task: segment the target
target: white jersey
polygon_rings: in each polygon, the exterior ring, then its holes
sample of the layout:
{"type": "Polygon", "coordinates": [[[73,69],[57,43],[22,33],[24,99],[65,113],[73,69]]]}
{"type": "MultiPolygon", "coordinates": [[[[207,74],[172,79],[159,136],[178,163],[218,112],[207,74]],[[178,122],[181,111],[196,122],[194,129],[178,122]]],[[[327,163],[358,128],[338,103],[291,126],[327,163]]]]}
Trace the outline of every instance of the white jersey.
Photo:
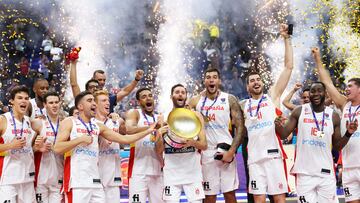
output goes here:
{"type": "Polygon", "coordinates": [[[30,103],[32,107],[32,110],[30,118],[33,119],[34,119],[39,116],[44,115],[46,115],[46,110],[47,109],[43,108],[42,109],[38,107],[36,102],[35,98],[31,99],[30,98],[30,103]]]}
{"type": "Polygon", "coordinates": [[[255,163],[266,159],[279,158],[279,157],[286,158],[286,154],[282,148],[282,145],[280,140],[276,134],[275,129],[274,121],[277,116],[280,112],[278,112],[270,97],[268,95],[264,94],[262,98],[257,100],[251,99],[247,99],[244,106],[245,127],[247,128],[247,135],[249,140],[247,148],[248,150],[248,164],[255,163]],[[251,102],[251,108],[250,105],[250,100],[251,102]]]}
{"type": "Polygon", "coordinates": [[[66,193],[72,188],[102,188],[99,172],[98,163],[99,147],[98,138],[100,130],[99,127],[94,120],[91,121],[92,131],[91,130],[89,123],[86,123],[87,129],[84,125],[79,119],[75,118],[71,118],[73,123],[72,129],[70,135],[70,140],[74,140],[78,137],[85,136],[89,136],[87,128],[91,131],[91,135],[93,139],[92,143],[89,145],[79,145],[74,148],[69,152],[65,153],[64,176],[64,184],[63,186],[66,193]]]}
{"type": "MultiPolygon", "coordinates": [[[[100,136],[99,141],[99,170],[102,183],[104,187],[111,186],[121,186],[121,164],[120,151],[120,147],[119,143],[111,142],[100,136]]],[[[104,122],[95,119],[96,122],[103,123],[109,128],[115,132],[119,133],[120,122],[115,120],[115,122],[110,119],[108,119],[104,122]]]]}
{"type": "MultiPolygon", "coordinates": [[[[36,184],[39,185],[41,184],[50,186],[48,185],[56,186],[62,183],[64,166],[63,164],[64,160],[62,155],[57,154],[52,151],[43,153],[41,152],[35,152],[35,158],[36,180],[36,184]]],[[[40,135],[47,138],[46,142],[49,143],[54,144],[56,139],[55,134],[48,120],[42,120],[42,127],[40,135]]],[[[56,130],[56,125],[57,124],[53,123],[54,130],[56,130]]]]}
{"type": "Polygon", "coordinates": [[[322,125],[323,115],[324,115],[324,126],[323,130],[324,134],[319,136],[318,130],[315,121],[310,104],[303,104],[300,116],[298,122],[298,131],[296,149],[296,153],[295,162],[293,167],[290,173],[297,174],[302,174],[314,176],[325,177],[334,177],[333,162],[331,150],[332,146],[332,136],[334,132],[332,117],[334,110],[328,107],[325,107],[324,114],[321,112],[318,113],[314,112],[321,132],[322,125]]]}
{"type": "Polygon", "coordinates": [[[0,143],[3,144],[10,143],[14,139],[22,137],[26,139],[26,144],[23,148],[19,149],[14,149],[6,151],[0,153],[0,186],[5,185],[19,184],[26,183],[34,181],[35,172],[34,163],[34,156],[32,148],[32,141],[34,136],[34,132],[31,127],[29,117],[25,116],[24,115],[23,122],[21,122],[15,119],[15,126],[14,125],[13,118],[10,112],[3,114],[7,121],[7,127],[4,133],[0,138],[0,143]],[[16,133],[15,131],[15,127],[16,125],[16,133]]]}
{"type": "Polygon", "coordinates": [[[195,183],[202,182],[203,180],[202,173],[201,160],[201,156],[199,152],[196,148],[192,147],[182,148],[181,149],[173,148],[164,142],[165,147],[164,154],[164,166],[163,170],[164,174],[164,185],[179,185],[195,183]]]}
{"type": "Polygon", "coordinates": [[[229,129],[231,125],[230,113],[229,94],[223,92],[219,92],[219,94],[213,101],[208,98],[203,96],[202,95],[196,107],[196,111],[200,112],[202,115],[207,116],[208,122],[205,122],[205,132],[209,150],[202,151],[202,155],[205,159],[203,161],[209,160],[213,161],[214,152],[213,151],[219,143],[226,143],[231,145],[233,139],[229,129]]]}
{"type": "MultiPolygon", "coordinates": [[[[342,150],[342,163],[344,168],[355,168],[360,167],[360,160],[358,156],[360,155],[360,128],[358,127],[357,131],[352,135],[349,141],[342,150]]],[[[347,129],[346,128],[346,122],[349,121],[349,108],[351,108],[352,120],[353,121],[357,120],[360,121],[360,109],[358,109],[356,113],[355,111],[358,107],[356,106],[351,107],[351,102],[348,102],[345,106],[343,110],[341,122],[341,135],[345,136],[344,135],[347,129]]]]}
{"type": "MultiPolygon", "coordinates": [[[[132,144],[130,149],[129,168],[129,177],[132,177],[132,175],[161,175],[161,166],[160,161],[156,153],[155,149],[154,134],[150,134],[132,144]]],[[[137,126],[140,127],[148,126],[157,121],[157,113],[152,116],[145,114],[139,109],[137,109],[139,113],[139,120],[137,126]]]]}

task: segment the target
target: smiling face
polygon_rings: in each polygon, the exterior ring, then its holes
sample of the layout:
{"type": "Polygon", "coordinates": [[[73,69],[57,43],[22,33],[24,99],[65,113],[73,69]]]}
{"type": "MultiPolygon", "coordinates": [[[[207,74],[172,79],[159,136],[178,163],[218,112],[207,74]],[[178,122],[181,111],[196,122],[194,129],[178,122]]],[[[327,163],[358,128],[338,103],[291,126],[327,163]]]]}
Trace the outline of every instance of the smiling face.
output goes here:
{"type": "Polygon", "coordinates": [[[263,93],[263,87],[264,85],[262,80],[259,74],[253,74],[249,76],[248,77],[247,81],[248,81],[247,85],[247,89],[250,95],[259,95],[263,93]]]}
{"type": "Polygon", "coordinates": [[[58,96],[48,96],[44,102],[45,102],[44,105],[46,109],[46,111],[47,113],[52,115],[54,116],[59,114],[60,108],[60,100],[58,96]]]}
{"type": "Polygon", "coordinates": [[[109,114],[110,112],[110,105],[109,96],[104,94],[99,94],[101,95],[97,95],[96,98],[97,110],[101,115],[105,115],[105,116],[109,114]]]}
{"type": "Polygon", "coordinates": [[[310,102],[314,105],[318,106],[324,103],[325,99],[325,94],[326,94],[324,86],[320,83],[313,83],[310,88],[309,96],[310,98],[310,102]]]}
{"type": "Polygon", "coordinates": [[[204,83],[207,93],[212,94],[218,93],[216,92],[218,91],[220,84],[221,86],[221,82],[219,74],[215,71],[211,71],[213,72],[207,72],[204,77],[204,83]]]}
{"type": "Polygon", "coordinates": [[[301,104],[305,104],[310,102],[309,91],[307,90],[308,91],[303,91],[303,92],[301,96],[301,104]]]}
{"type": "Polygon", "coordinates": [[[185,106],[187,97],[187,92],[185,88],[181,86],[179,86],[174,88],[172,94],[171,93],[171,98],[173,102],[174,107],[177,108],[183,108],[185,106]]]}
{"type": "Polygon", "coordinates": [[[11,99],[10,102],[12,104],[13,108],[14,111],[19,113],[23,115],[25,115],[27,111],[27,109],[30,103],[29,100],[29,96],[27,92],[18,92],[17,94],[16,92],[14,99],[11,99]]]}
{"type": "Polygon", "coordinates": [[[355,81],[349,81],[345,90],[346,91],[346,95],[349,101],[353,101],[352,102],[357,100],[358,98],[359,100],[360,94],[360,86],[357,85],[355,81]]]}
{"type": "Polygon", "coordinates": [[[154,110],[154,100],[152,92],[146,89],[140,92],[139,93],[139,97],[138,102],[142,110],[148,113],[152,113],[154,110]]]}

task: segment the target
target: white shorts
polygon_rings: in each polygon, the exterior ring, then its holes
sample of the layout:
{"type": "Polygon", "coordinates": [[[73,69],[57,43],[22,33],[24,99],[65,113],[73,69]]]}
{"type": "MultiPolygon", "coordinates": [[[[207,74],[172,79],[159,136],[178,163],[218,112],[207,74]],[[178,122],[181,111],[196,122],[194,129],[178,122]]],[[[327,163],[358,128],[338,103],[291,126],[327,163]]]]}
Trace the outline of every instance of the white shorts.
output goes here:
{"type": "Polygon", "coordinates": [[[297,174],[296,177],[296,187],[298,199],[298,203],[312,202],[327,203],[338,203],[339,201],[336,192],[336,181],[335,177],[324,177],[312,176],[301,174],[297,174]]]}
{"type": "Polygon", "coordinates": [[[12,203],[35,203],[35,195],[34,182],[31,182],[27,183],[18,184],[10,185],[1,185],[0,188],[0,202],[3,203],[7,202],[12,203]]]}
{"type": "Polygon", "coordinates": [[[342,176],[342,180],[344,188],[344,193],[346,202],[357,200],[360,200],[360,168],[344,168],[343,171],[342,176]]]}
{"type": "Polygon", "coordinates": [[[224,163],[218,160],[213,160],[210,162],[204,163],[202,164],[203,180],[204,178],[203,186],[205,195],[215,195],[232,191],[238,189],[239,185],[239,180],[237,170],[237,164],[235,159],[230,163],[224,163]]]}
{"type": "Polygon", "coordinates": [[[137,175],[133,175],[129,180],[129,203],[146,203],[146,199],[148,198],[150,203],[162,203],[163,180],[162,176],[155,176],[145,175],[141,176],[137,175]]]}
{"type": "Polygon", "coordinates": [[[105,201],[105,194],[103,189],[101,188],[72,188],[70,191],[65,193],[65,203],[104,203],[105,201]]]}
{"type": "Polygon", "coordinates": [[[205,198],[205,196],[202,183],[201,182],[197,182],[197,183],[184,184],[180,185],[174,185],[166,186],[164,187],[163,198],[166,202],[179,202],[180,200],[181,193],[183,190],[187,198],[188,202],[194,202],[199,201],[205,198]]]}
{"type": "Polygon", "coordinates": [[[120,202],[120,186],[110,186],[108,187],[104,187],[105,198],[106,202],[105,200],[106,203],[109,202],[116,202],[116,203],[120,202]]]}
{"type": "Polygon", "coordinates": [[[44,185],[40,184],[42,185],[37,185],[36,189],[35,187],[36,195],[36,201],[39,203],[61,203],[63,199],[63,195],[61,193],[61,185],[57,186],[50,186],[44,185]]]}
{"type": "Polygon", "coordinates": [[[280,158],[273,159],[269,159],[254,163],[249,164],[249,193],[259,195],[265,194],[274,195],[283,194],[289,192],[286,175],[286,166],[284,160],[280,158]]]}

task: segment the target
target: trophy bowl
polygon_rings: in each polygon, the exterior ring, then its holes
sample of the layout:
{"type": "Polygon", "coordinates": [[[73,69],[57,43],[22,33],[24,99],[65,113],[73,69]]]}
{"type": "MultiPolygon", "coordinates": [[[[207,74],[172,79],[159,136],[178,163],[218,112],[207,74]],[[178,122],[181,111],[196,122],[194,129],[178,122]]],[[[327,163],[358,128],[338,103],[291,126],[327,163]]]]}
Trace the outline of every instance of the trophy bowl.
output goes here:
{"type": "Polygon", "coordinates": [[[184,145],[187,139],[192,139],[197,140],[202,127],[199,119],[193,111],[183,108],[177,108],[170,112],[168,119],[169,131],[167,134],[164,138],[166,143],[175,148],[182,148],[184,145]]]}

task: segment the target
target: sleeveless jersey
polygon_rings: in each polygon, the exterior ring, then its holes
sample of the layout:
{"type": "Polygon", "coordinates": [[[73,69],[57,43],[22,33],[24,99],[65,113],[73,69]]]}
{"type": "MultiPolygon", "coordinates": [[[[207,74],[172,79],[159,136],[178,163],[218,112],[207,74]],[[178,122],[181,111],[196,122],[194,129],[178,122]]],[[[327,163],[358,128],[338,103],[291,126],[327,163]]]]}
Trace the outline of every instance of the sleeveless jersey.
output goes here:
{"type": "MultiPolygon", "coordinates": [[[[100,179],[98,164],[99,147],[98,138],[100,130],[99,127],[93,119],[91,121],[93,131],[92,129],[91,136],[94,138],[91,144],[85,146],[81,144],[72,149],[70,152],[65,153],[64,176],[64,182],[63,189],[67,192],[72,188],[102,188],[102,185],[100,179]]],[[[83,136],[90,136],[86,128],[78,118],[72,118],[73,126],[70,135],[70,140],[73,140],[78,137],[83,136]]],[[[86,124],[90,131],[90,126],[88,122],[86,124]]]]}
{"type": "Polygon", "coordinates": [[[164,142],[165,147],[164,154],[164,166],[163,170],[164,176],[164,185],[178,185],[194,183],[203,181],[202,173],[201,160],[201,156],[199,152],[196,148],[192,147],[177,149],[172,147],[168,145],[164,142]]]}
{"type": "MultiPolygon", "coordinates": [[[[296,174],[301,174],[324,177],[334,177],[333,162],[331,150],[332,146],[332,137],[334,130],[332,118],[333,114],[333,109],[325,106],[324,123],[324,136],[318,136],[317,133],[318,130],[313,116],[311,107],[310,103],[302,105],[301,115],[300,116],[298,122],[298,131],[296,147],[296,155],[293,168],[291,169],[291,173],[296,174]]],[[[321,131],[323,113],[321,112],[319,113],[315,113],[316,118],[319,124],[319,127],[321,131]]]]}
{"type": "MultiPolygon", "coordinates": [[[[56,186],[62,183],[63,178],[64,164],[63,165],[64,160],[62,155],[57,154],[52,151],[47,152],[35,152],[35,158],[36,184],[40,184],[56,186]]],[[[55,145],[55,135],[50,124],[48,120],[42,120],[42,127],[40,135],[47,138],[46,142],[55,145]]],[[[57,124],[52,124],[55,125],[57,124]]]]}
{"type": "Polygon", "coordinates": [[[255,163],[267,159],[283,157],[285,159],[286,155],[283,151],[281,143],[276,135],[274,121],[277,115],[276,108],[271,99],[268,95],[264,94],[261,102],[259,106],[260,99],[257,100],[251,99],[251,109],[250,106],[250,99],[246,100],[244,107],[245,126],[247,129],[248,140],[249,139],[247,148],[248,150],[248,164],[255,163]],[[257,109],[259,109],[257,116],[256,115],[257,109]]]}
{"type": "MultiPolygon", "coordinates": [[[[160,161],[156,153],[155,148],[154,135],[150,134],[132,144],[130,148],[129,169],[129,177],[132,177],[132,175],[161,175],[161,168],[160,161]]],[[[137,127],[141,127],[148,126],[155,122],[157,118],[157,114],[154,113],[154,117],[144,114],[141,109],[136,109],[139,113],[139,119],[137,127]]]]}
{"type": "Polygon", "coordinates": [[[32,141],[34,136],[34,132],[31,127],[29,117],[25,116],[24,115],[23,122],[21,122],[15,119],[16,127],[16,132],[15,132],[13,120],[10,112],[3,114],[7,121],[7,127],[4,133],[0,138],[0,143],[3,144],[10,143],[14,139],[22,137],[26,139],[26,144],[23,148],[19,149],[14,149],[6,151],[0,153],[0,185],[8,185],[26,183],[34,181],[35,172],[34,163],[34,156],[32,148],[32,141]]]}
{"type": "MultiPolygon", "coordinates": [[[[99,137],[99,169],[101,181],[104,187],[111,186],[121,186],[121,164],[120,151],[120,147],[119,143],[111,142],[102,137],[99,137]]],[[[114,122],[110,119],[108,119],[104,122],[95,119],[96,122],[103,123],[109,128],[115,132],[119,133],[119,129],[120,125],[119,120],[114,122]]]]}
{"type": "MultiPolygon", "coordinates": [[[[360,167],[360,160],[358,156],[360,155],[360,127],[358,127],[357,131],[354,132],[349,141],[342,150],[342,154],[343,166],[345,168],[355,168],[360,167]]],[[[351,118],[354,122],[356,118],[360,123],[360,108],[356,113],[355,111],[357,107],[357,106],[352,107],[351,106],[351,102],[348,102],[345,106],[343,110],[341,122],[341,134],[343,137],[347,129],[346,128],[346,121],[349,121],[349,108],[351,107],[351,114],[353,114],[351,118]]]]}
{"type": "Polygon", "coordinates": [[[47,109],[43,108],[42,109],[38,107],[36,102],[35,98],[31,99],[30,98],[30,103],[32,107],[32,112],[30,117],[31,119],[35,119],[37,117],[42,115],[46,115],[46,110],[47,109]]]}
{"type": "Polygon", "coordinates": [[[196,107],[196,111],[200,112],[202,115],[207,116],[208,122],[204,122],[205,128],[205,132],[208,146],[208,150],[202,151],[202,156],[204,157],[203,162],[204,163],[208,161],[213,161],[214,151],[216,148],[217,144],[222,143],[226,143],[231,145],[233,139],[230,133],[229,128],[231,126],[230,111],[229,98],[228,100],[229,94],[223,92],[219,92],[219,94],[213,101],[208,98],[203,96],[202,95],[196,107]]]}

